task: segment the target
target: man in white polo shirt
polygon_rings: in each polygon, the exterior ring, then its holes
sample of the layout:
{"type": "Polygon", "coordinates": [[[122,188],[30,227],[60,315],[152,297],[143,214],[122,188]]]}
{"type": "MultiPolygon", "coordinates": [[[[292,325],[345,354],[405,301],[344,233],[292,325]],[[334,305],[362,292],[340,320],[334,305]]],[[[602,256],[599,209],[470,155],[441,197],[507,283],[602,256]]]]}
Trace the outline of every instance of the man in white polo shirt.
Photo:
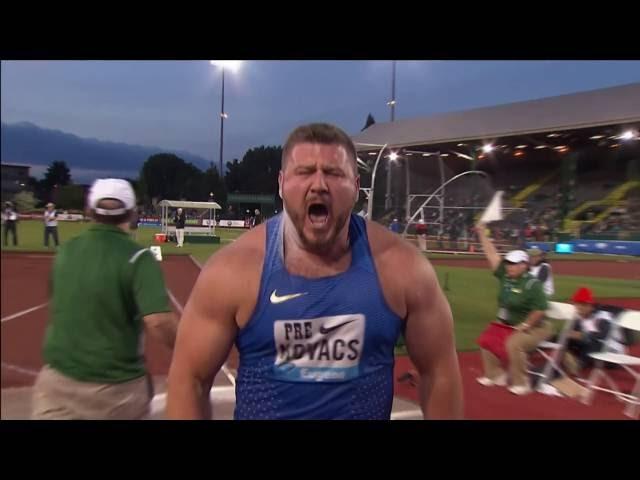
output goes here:
{"type": "Polygon", "coordinates": [[[50,202],[46,205],[46,209],[44,215],[45,228],[44,235],[44,243],[45,247],[49,248],[49,236],[52,236],[56,247],[58,247],[59,243],[57,227],[58,222],[57,219],[57,212],[54,204],[50,202]]]}
{"type": "Polygon", "coordinates": [[[2,219],[4,224],[4,246],[8,246],[8,237],[10,232],[13,237],[13,245],[17,247],[17,233],[16,224],[18,219],[18,215],[11,201],[7,201],[2,215],[2,219]]]}

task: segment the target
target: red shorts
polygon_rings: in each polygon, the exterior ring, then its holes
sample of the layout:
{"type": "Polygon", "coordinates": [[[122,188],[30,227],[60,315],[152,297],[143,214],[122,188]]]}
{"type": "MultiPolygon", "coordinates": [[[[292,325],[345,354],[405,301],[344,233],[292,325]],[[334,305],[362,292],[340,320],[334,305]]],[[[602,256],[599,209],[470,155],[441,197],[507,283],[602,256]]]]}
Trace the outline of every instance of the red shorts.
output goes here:
{"type": "Polygon", "coordinates": [[[506,342],[511,335],[517,331],[511,326],[498,322],[491,322],[487,328],[482,332],[477,341],[478,345],[483,349],[493,353],[498,359],[504,363],[506,363],[508,359],[506,348],[506,342]]]}

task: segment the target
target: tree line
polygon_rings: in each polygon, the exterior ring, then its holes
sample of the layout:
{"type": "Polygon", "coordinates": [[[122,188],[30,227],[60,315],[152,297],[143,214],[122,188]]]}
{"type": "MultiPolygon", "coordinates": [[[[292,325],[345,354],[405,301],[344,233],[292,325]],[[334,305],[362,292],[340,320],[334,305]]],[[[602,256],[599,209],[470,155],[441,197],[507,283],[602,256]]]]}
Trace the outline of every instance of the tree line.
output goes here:
{"type": "MultiPolygon", "coordinates": [[[[276,202],[276,208],[280,208],[277,179],[281,160],[282,146],[262,146],[248,149],[241,160],[234,159],[226,164],[226,170],[223,177],[213,163],[203,170],[174,154],[168,153],[159,153],[151,156],[144,162],[136,179],[128,179],[135,189],[139,204],[145,208],[151,208],[158,202],[164,199],[195,201],[207,201],[212,200],[224,206],[230,193],[245,193],[273,195],[276,202]]],[[[17,194],[14,199],[19,210],[24,211],[42,207],[50,201],[56,204],[58,208],[70,210],[83,210],[87,187],[73,182],[70,168],[63,159],[51,163],[41,181],[30,176],[27,190],[17,194]]],[[[375,119],[369,113],[362,131],[375,124],[375,119]]]]}
{"type": "MultiPolygon", "coordinates": [[[[135,190],[140,205],[148,209],[163,199],[194,201],[214,201],[222,205],[227,204],[228,193],[247,193],[277,195],[278,188],[277,181],[282,151],[281,146],[260,146],[247,151],[241,160],[235,159],[227,163],[225,175],[221,178],[217,168],[212,163],[204,170],[174,154],[168,153],[159,153],[151,156],[144,162],[136,179],[128,178],[135,190]]],[[[87,186],[74,183],[72,173],[65,160],[51,162],[42,180],[30,176],[27,190],[17,194],[14,199],[19,210],[24,211],[42,207],[50,201],[55,203],[58,208],[70,210],[83,210],[87,186]]]]}

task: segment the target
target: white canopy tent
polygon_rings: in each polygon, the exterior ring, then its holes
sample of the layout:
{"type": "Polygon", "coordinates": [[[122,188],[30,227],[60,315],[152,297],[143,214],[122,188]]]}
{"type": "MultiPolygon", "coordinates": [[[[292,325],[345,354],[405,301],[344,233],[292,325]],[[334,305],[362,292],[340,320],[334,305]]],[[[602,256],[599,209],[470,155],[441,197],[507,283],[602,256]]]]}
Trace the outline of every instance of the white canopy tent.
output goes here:
{"type": "Polygon", "coordinates": [[[208,236],[215,236],[215,228],[216,220],[215,211],[222,208],[217,202],[199,202],[187,201],[163,200],[158,204],[161,208],[161,228],[163,233],[168,235],[169,231],[169,208],[175,208],[208,210],[210,215],[208,229],[205,231],[208,236]]]}

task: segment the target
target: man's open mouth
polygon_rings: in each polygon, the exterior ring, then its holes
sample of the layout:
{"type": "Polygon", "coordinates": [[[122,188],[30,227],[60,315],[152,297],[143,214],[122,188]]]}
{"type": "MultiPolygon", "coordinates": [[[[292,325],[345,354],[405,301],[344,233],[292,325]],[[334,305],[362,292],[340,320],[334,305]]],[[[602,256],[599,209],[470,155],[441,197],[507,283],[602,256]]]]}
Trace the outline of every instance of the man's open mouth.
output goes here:
{"type": "Polygon", "coordinates": [[[308,215],[309,219],[313,225],[323,225],[327,222],[329,215],[329,211],[326,205],[319,203],[312,203],[308,208],[308,215]]]}

